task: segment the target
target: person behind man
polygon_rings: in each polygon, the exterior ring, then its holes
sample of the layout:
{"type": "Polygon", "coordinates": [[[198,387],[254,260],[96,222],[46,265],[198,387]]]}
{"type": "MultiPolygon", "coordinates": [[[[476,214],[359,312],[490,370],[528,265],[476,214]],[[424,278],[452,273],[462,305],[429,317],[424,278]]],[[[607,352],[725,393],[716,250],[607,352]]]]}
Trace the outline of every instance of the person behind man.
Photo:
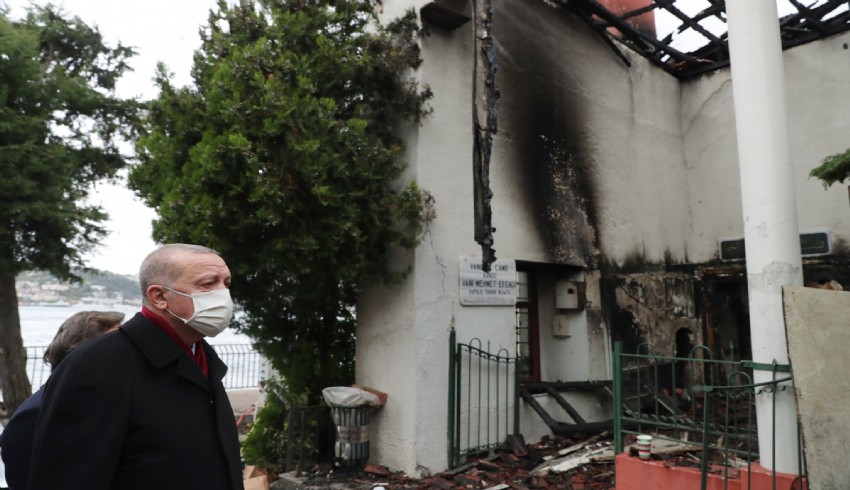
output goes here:
{"type": "Polygon", "coordinates": [[[239,490],[243,488],[238,438],[233,413],[222,382],[227,368],[203,338],[217,335],[228,326],[234,310],[229,291],[231,275],[226,263],[214,250],[196,245],[171,244],[158,247],[145,258],[139,271],[143,302],[142,311],[122,325],[115,334],[99,337],[74,350],[54,372],[46,386],[32,453],[29,490],[173,490],[239,490]]]}
{"type": "MultiPolygon", "coordinates": [[[[0,455],[6,468],[6,481],[10,490],[26,490],[30,466],[30,459],[37,418],[41,408],[44,386],[31,396],[16,410],[0,438],[0,455]]],[[[44,353],[44,362],[51,366],[51,371],[55,370],[61,361],[77,346],[100,335],[117,329],[124,318],[124,313],[112,311],[83,311],[74,314],[64,321],[44,353]]]]}

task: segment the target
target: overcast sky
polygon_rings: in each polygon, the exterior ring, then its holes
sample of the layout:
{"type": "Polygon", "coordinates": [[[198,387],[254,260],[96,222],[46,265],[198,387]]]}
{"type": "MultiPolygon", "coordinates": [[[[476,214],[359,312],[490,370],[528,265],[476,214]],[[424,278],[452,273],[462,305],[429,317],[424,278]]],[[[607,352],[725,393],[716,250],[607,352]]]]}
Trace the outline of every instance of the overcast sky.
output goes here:
{"type": "MultiPolygon", "coordinates": [[[[135,47],[138,53],[131,61],[134,71],[123,78],[117,89],[120,97],[138,96],[152,99],[157,93],[152,81],[157,61],[163,61],[175,75],[175,83],[180,86],[188,84],[193,52],[201,44],[197,29],[205,24],[209,10],[215,6],[215,0],[56,0],[51,3],[80,18],[90,25],[96,25],[110,45],[114,45],[120,40],[123,44],[135,47]]],[[[154,212],[136,199],[132,192],[122,185],[105,185],[98,185],[91,201],[102,204],[112,218],[108,225],[110,233],[99,248],[88,257],[88,266],[125,274],[136,274],[143,257],[156,246],[151,238],[151,221],[155,216],[154,212]]],[[[31,2],[42,6],[47,1],[5,0],[13,18],[21,17],[31,2]]]]}

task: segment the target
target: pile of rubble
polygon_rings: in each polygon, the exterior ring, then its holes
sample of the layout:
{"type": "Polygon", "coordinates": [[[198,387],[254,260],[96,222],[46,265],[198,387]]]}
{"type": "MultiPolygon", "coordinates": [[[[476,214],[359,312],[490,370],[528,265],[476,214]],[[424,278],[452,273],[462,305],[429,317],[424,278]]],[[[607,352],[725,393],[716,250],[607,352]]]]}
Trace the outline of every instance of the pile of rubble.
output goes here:
{"type": "Polygon", "coordinates": [[[310,488],[333,488],[343,490],[405,490],[409,489],[434,490],[523,490],[540,489],[611,490],[615,489],[613,440],[609,434],[605,433],[581,440],[557,436],[544,437],[539,443],[526,445],[521,436],[509,437],[504,449],[486,457],[471,460],[462,466],[433,476],[417,479],[391,473],[387,468],[369,463],[361,471],[345,473],[318,466],[301,475],[287,474],[271,486],[272,490],[290,490],[310,488]]]}

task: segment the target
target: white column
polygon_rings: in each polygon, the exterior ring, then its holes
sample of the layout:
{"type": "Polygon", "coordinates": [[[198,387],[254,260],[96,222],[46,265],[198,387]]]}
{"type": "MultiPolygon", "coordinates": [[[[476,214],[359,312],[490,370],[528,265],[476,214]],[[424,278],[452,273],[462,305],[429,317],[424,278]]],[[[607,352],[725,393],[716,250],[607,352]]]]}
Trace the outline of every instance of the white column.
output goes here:
{"type": "MultiPolygon", "coordinates": [[[[788,364],[788,360],[781,290],[784,285],[802,286],[803,282],[795,193],[790,157],[784,74],[778,17],[775,0],[727,0],[726,4],[743,210],[753,360],[758,363],[788,364]]],[[[798,446],[795,396],[789,383],[785,390],[773,394],[763,392],[756,397],[760,457],[762,466],[784,473],[798,472],[798,446]],[[775,466],[773,451],[775,443],[775,466]]],[[[754,369],[754,379],[756,383],[771,380],[772,373],[754,369]]],[[[787,373],[779,373],[779,377],[788,377],[787,373]]]]}

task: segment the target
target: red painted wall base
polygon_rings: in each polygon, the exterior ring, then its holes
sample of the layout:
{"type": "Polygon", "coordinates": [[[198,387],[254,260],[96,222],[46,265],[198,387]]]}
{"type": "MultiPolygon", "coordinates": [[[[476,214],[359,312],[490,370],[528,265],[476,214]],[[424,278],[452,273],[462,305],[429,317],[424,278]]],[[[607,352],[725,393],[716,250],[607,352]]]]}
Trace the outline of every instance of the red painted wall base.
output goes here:
{"type": "MultiPolygon", "coordinates": [[[[668,466],[662,461],[645,461],[626,453],[616,456],[616,490],[700,490],[701,474],[699,469],[686,467],[668,466]]],[[[773,473],[757,464],[752,464],[749,471],[745,468],[738,471],[729,468],[729,481],[724,487],[724,474],[709,473],[707,479],[707,490],[773,490],[773,473]]],[[[808,490],[804,480],[800,486],[800,476],[791,474],[776,473],[776,490],[808,490]]]]}

